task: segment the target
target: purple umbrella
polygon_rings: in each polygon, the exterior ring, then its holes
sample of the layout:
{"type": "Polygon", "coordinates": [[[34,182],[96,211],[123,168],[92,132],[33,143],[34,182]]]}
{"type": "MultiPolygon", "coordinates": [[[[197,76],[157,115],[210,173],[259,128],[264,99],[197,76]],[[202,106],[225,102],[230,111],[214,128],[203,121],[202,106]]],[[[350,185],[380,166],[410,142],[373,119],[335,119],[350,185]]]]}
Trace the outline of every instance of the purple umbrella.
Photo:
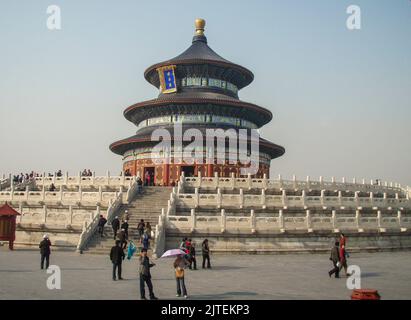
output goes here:
{"type": "Polygon", "coordinates": [[[181,255],[185,255],[186,254],[183,250],[179,249],[172,249],[167,251],[159,258],[163,258],[176,257],[181,255]]]}

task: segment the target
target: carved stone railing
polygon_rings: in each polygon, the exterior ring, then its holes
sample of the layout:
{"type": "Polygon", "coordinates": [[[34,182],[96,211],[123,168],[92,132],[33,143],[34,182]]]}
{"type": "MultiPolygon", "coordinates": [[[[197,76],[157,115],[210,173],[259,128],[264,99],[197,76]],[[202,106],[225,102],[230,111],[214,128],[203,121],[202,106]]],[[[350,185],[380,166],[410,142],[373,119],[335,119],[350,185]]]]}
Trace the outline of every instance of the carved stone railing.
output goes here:
{"type": "Polygon", "coordinates": [[[183,189],[187,187],[215,189],[219,188],[226,189],[268,189],[291,190],[321,190],[361,192],[368,192],[393,194],[397,193],[404,194],[405,190],[400,184],[377,181],[378,182],[371,181],[368,185],[364,179],[359,184],[354,178],[352,183],[348,182],[343,177],[342,182],[337,182],[333,177],[331,181],[324,181],[322,177],[317,181],[312,181],[309,176],[305,181],[297,180],[295,176],[290,180],[283,180],[280,175],[277,180],[268,180],[265,175],[260,179],[248,177],[241,178],[227,177],[218,177],[217,172],[214,177],[187,177],[181,176],[180,179],[183,189]]]}
{"type": "Polygon", "coordinates": [[[338,196],[327,196],[322,191],[320,196],[306,196],[304,189],[301,196],[291,196],[287,195],[285,190],[282,191],[282,195],[266,195],[264,189],[261,190],[261,194],[254,195],[244,194],[241,188],[239,194],[223,194],[219,188],[216,193],[210,194],[209,193],[201,194],[196,187],[194,193],[182,193],[176,194],[177,206],[193,208],[202,207],[214,207],[218,208],[225,207],[236,207],[240,208],[255,207],[260,207],[264,209],[267,207],[304,207],[313,208],[336,207],[343,207],[356,208],[361,207],[374,208],[374,207],[387,209],[392,208],[411,208],[411,202],[408,193],[405,198],[400,198],[397,193],[394,198],[388,198],[385,193],[383,198],[374,197],[372,191],[369,197],[362,197],[356,192],[354,197],[343,197],[341,191],[338,192],[338,196]]]}
{"type": "Polygon", "coordinates": [[[35,184],[38,186],[49,186],[53,183],[56,187],[63,186],[78,186],[80,185],[85,187],[88,186],[99,187],[97,186],[128,187],[130,183],[136,180],[136,177],[132,176],[111,176],[108,171],[106,176],[96,176],[93,172],[93,176],[82,176],[80,172],[77,176],[70,176],[66,173],[59,177],[55,175],[51,177],[46,177],[44,173],[42,177],[35,177],[35,184]]]}
{"type": "Polygon", "coordinates": [[[362,215],[358,209],[354,215],[341,212],[337,214],[334,210],[328,214],[312,214],[309,209],[298,213],[288,213],[284,214],[282,209],[278,212],[264,215],[256,214],[251,210],[249,215],[245,215],[239,216],[228,213],[222,208],[220,215],[209,215],[203,214],[192,209],[190,215],[169,215],[164,217],[168,231],[176,231],[184,233],[197,232],[209,232],[220,233],[229,232],[234,234],[239,233],[252,234],[258,232],[269,234],[275,232],[279,233],[289,231],[304,231],[308,233],[315,231],[324,231],[339,232],[340,230],[357,232],[374,231],[381,232],[392,231],[405,232],[411,228],[411,215],[404,215],[401,210],[390,213],[378,211],[371,215],[370,214],[362,215]]]}
{"type": "MultiPolygon", "coordinates": [[[[95,204],[100,203],[108,204],[108,201],[116,198],[118,192],[113,192],[103,191],[100,185],[98,192],[81,191],[81,185],[78,191],[63,191],[61,186],[60,190],[52,191],[46,191],[44,187],[42,191],[29,191],[29,187],[27,185],[25,191],[0,191],[0,202],[5,201],[11,201],[33,203],[43,202],[54,203],[60,202],[63,203],[91,203],[95,204]]],[[[119,187],[119,192],[122,192],[123,187],[119,187]]],[[[126,194],[122,195],[126,197],[126,194]]],[[[127,192],[128,197],[129,192],[127,192]]]]}
{"type": "MultiPolygon", "coordinates": [[[[77,251],[82,252],[86,247],[89,242],[96,232],[98,226],[99,216],[100,215],[96,214],[90,223],[85,222],[83,228],[82,233],[81,233],[77,247],[77,251]]],[[[113,217],[115,217],[119,212],[123,203],[123,195],[121,191],[113,202],[110,201],[109,206],[106,213],[106,217],[107,221],[112,221],[113,217]]]]}
{"type": "Polygon", "coordinates": [[[11,186],[11,182],[12,180],[10,175],[8,178],[4,178],[0,179],[0,191],[4,190],[10,187],[11,186]]]}

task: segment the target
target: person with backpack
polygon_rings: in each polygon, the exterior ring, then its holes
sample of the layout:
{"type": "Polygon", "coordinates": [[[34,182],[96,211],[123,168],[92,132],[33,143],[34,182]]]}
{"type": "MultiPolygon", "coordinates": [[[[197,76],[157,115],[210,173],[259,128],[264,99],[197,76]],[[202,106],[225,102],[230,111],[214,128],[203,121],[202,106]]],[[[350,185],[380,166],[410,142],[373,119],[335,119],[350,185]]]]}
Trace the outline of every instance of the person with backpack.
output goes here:
{"type": "Polygon", "coordinates": [[[149,240],[150,238],[147,232],[148,231],[144,231],[143,238],[142,237],[142,242],[143,248],[147,249],[148,251],[149,245],[149,240]]]}
{"type": "Polygon", "coordinates": [[[146,283],[149,290],[150,301],[151,300],[155,300],[159,299],[155,296],[151,279],[151,274],[150,269],[155,265],[154,263],[150,263],[149,257],[147,255],[147,249],[143,248],[141,251],[141,254],[139,260],[139,264],[140,286],[140,290],[141,298],[142,300],[146,300],[145,293],[145,285],[146,283]]]}
{"type": "Polygon", "coordinates": [[[182,292],[184,296],[184,298],[188,298],[186,287],[185,285],[184,270],[187,266],[189,264],[187,260],[185,259],[183,255],[179,255],[176,259],[173,264],[175,271],[177,289],[177,293],[176,296],[180,298],[181,294],[182,292]]]}

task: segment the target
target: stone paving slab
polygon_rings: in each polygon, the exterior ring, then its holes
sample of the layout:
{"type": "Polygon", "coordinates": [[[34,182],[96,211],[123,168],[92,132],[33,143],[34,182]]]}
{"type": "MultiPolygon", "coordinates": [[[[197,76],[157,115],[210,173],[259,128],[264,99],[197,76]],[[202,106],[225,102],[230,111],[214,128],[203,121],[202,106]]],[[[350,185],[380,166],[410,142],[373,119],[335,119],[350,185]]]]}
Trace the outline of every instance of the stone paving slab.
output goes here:
{"type": "MultiPolygon", "coordinates": [[[[287,255],[217,255],[211,257],[213,270],[186,271],[186,283],[190,299],[343,299],[349,299],[351,291],[346,288],[346,280],[344,276],[339,279],[329,278],[327,272],[331,267],[327,254],[291,254],[287,255]]],[[[7,251],[3,246],[0,250],[0,299],[139,299],[138,265],[135,256],[131,261],[125,260],[123,264],[123,276],[126,280],[113,282],[111,278],[111,264],[107,255],[82,255],[70,252],[54,252],[51,257],[51,263],[60,266],[62,273],[62,290],[49,290],[46,286],[47,277],[51,276],[39,267],[40,254],[36,251],[17,250],[13,252],[7,251]]],[[[411,277],[410,272],[411,252],[382,252],[378,253],[353,253],[348,263],[360,265],[362,274],[362,287],[378,289],[382,299],[411,299],[411,277]]],[[[157,264],[152,270],[155,293],[161,299],[175,299],[175,282],[171,259],[153,260],[157,264]]]]}

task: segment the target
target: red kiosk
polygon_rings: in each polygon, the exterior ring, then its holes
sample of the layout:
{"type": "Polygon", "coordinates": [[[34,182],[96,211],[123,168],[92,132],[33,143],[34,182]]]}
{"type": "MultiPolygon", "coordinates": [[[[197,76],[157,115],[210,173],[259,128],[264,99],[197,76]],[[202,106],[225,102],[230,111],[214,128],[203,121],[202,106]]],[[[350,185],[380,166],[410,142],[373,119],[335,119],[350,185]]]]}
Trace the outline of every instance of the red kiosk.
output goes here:
{"type": "Polygon", "coordinates": [[[6,203],[2,206],[0,208],[0,240],[7,241],[9,241],[9,249],[13,251],[13,243],[15,239],[16,223],[16,216],[20,215],[19,213],[6,203]]]}

